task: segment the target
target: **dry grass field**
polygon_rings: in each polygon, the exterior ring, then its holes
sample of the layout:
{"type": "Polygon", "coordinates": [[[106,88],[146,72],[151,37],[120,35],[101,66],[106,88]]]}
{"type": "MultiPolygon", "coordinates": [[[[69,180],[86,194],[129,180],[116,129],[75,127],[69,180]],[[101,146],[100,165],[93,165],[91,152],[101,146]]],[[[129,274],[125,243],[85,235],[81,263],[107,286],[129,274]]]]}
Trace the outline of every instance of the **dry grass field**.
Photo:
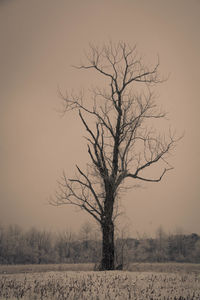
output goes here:
{"type": "Polygon", "coordinates": [[[40,272],[59,271],[90,271],[94,270],[94,264],[90,263],[92,264],[86,263],[88,264],[39,264],[11,265],[0,265],[0,274],[5,274],[24,273],[33,273],[40,272]]]}
{"type": "Polygon", "coordinates": [[[99,272],[89,271],[93,265],[88,264],[84,265],[45,265],[32,266],[0,266],[0,299],[22,299],[26,300],[43,299],[67,299],[72,300],[77,299],[84,300],[111,299],[120,300],[133,299],[137,300],[142,299],[157,300],[161,299],[166,300],[200,300],[200,265],[184,264],[134,264],[129,267],[130,271],[113,271],[99,272]],[[136,267],[141,269],[133,272],[136,267]]]}

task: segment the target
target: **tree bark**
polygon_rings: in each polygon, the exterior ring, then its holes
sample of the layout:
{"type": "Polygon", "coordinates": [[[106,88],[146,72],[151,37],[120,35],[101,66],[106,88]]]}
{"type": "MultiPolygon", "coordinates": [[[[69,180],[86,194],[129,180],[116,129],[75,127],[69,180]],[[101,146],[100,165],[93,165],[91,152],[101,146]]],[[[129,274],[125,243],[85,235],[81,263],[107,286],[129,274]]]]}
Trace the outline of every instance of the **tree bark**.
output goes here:
{"type": "Polygon", "coordinates": [[[113,213],[113,209],[115,198],[115,192],[113,182],[113,178],[108,179],[104,181],[106,194],[104,204],[104,212],[101,217],[102,240],[102,257],[100,269],[103,270],[114,270],[115,268],[115,257],[114,248],[115,250],[114,243],[114,232],[113,213]]]}
{"type": "Polygon", "coordinates": [[[114,229],[114,225],[112,220],[106,220],[106,221],[102,223],[102,253],[101,270],[114,270],[114,229]]]}

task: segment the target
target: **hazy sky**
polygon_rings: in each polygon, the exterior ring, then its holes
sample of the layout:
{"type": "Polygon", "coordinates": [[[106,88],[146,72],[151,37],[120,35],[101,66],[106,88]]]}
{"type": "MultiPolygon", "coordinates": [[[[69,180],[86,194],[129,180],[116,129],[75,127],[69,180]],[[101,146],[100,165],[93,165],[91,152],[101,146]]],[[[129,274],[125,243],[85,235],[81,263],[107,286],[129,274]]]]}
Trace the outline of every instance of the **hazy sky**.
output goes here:
{"type": "Polygon", "coordinates": [[[159,96],[157,100],[169,113],[169,125],[176,129],[179,134],[185,133],[184,139],[180,141],[171,159],[175,168],[159,183],[144,184],[143,188],[130,191],[123,197],[122,202],[125,213],[124,222],[130,226],[130,231],[151,234],[161,224],[168,232],[182,227],[184,231],[200,233],[200,185],[199,178],[200,156],[199,124],[200,100],[200,58],[200,0],[194,0],[97,0],[4,0],[0,0],[0,168],[0,224],[16,223],[27,228],[31,226],[54,230],[65,228],[77,230],[88,217],[87,213],[81,213],[69,206],[57,208],[47,205],[48,197],[54,194],[56,182],[64,169],[69,176],[74,174],[76,163],[83,165],[87,158],[87,152],[82,137],[84,133],[76,114],[68,114],[62,118],[56,111],[61,106],[57,91],[59,85],[62,91],[83,87],[87,88],[98,81],[86,72],[75,70],[70,66],[79,62],[89,42],[100,44],[110,39],[114,41],[123,40],[132,45],[137,44],[138,51],[145,56],[146,61],[153,64],[159,54],[161,63],[160,70],[163,75],[171,74],[169,80],[157,88],[159,96]]]}

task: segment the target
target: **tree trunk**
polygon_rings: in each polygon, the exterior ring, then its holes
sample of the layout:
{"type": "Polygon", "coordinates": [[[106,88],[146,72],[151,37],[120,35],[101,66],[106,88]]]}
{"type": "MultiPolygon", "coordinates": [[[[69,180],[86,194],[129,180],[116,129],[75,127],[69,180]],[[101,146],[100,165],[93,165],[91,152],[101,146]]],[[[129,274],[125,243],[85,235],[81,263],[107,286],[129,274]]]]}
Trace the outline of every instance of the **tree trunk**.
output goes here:
{"type": "Polygon", "coordinates": [[[111,219],[107,221],[102,223],[102,253],[101,270],[114,270],[114,225],[111,219]]]}

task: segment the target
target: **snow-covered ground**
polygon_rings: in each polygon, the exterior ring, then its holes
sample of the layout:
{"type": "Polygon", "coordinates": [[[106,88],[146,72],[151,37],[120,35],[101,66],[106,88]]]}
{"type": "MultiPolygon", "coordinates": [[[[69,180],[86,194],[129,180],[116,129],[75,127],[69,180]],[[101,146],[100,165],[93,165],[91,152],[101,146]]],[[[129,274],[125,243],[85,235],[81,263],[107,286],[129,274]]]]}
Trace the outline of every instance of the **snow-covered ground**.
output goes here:
{"type": "Polygon", "coordinates": [[[72,272],[54,272],[36,273],[0,275],[0,299],[67,299],[71,300],[76,299],[84,300],[97,299],[101,300],[111,299],[118,300],[135,299],[139,300],[148,299],[154,300],[155,299],[191,299],[195,300],[200,299],[200,274],[191,273],[191,274],[183,273],[177,274],[173,273],[137,272],[118,271],[96,272],[89,271],[87,272],[82,271],[72,272]]]}

